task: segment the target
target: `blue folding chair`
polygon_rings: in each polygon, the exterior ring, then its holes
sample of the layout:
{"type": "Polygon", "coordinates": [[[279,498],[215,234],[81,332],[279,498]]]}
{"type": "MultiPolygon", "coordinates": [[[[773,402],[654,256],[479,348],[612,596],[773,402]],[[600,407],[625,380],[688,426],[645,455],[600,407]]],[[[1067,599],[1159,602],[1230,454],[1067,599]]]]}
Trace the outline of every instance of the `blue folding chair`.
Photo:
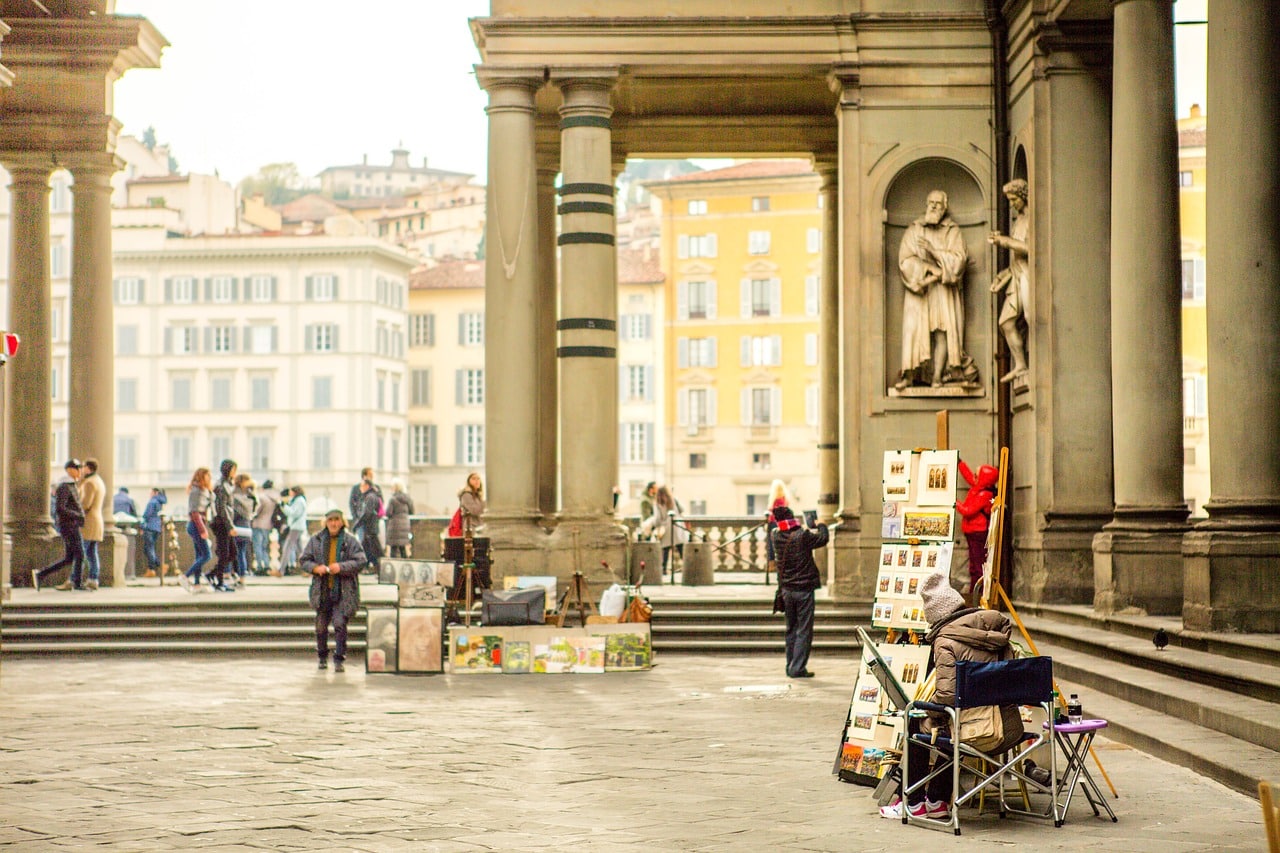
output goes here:
{"type": "Polygon", "coordinates": [[[1019,751],[1012,748],[999,755],[986,753],[953,737],[912,732],[911,721],[923,718],[929,712],[946,714],[949,719],[948,734],[958,733],[960,710],[991,705],[1041,706],[1053,720],[1053,689],[1052,660],[1045,656],[986,663],[960,661],[956,663],[956,702],[950,706],[924,701],[912,701],[906,708],[908,739],[928,749],[934,767],[928,774],[910,783],[909,749],[903,749],[901,798],[904,824],[915,824],[960,835],[959,808],[992,785],[998,790],[1000,815],[1013,814],[1053,819],[1056,827],[1063,824],[1055,789],[1057,771],[1051,731],[1023,732],[1019,751]],[[932,779],[944,772],[952,774],[952,795],[947,819],[912,816],[908,805],[910,795],[923,788],[932,779]],[[1050,782],[1047,786],[1029,777],[1022,769],[1022,763],[1029,752],[1048,742],[1050,782]],[[1043,812],[1031,809],[1029,797],[1024,802],[1025,808],[1015,808],[1006,799],[1005,779],[1021,783],[1021,790],[1048,795],[1048,804],[1043,812]],[[977,768],[977,783],[963,792],[960,787],[962,758],[975,759],[970,764],[977,768]]]}

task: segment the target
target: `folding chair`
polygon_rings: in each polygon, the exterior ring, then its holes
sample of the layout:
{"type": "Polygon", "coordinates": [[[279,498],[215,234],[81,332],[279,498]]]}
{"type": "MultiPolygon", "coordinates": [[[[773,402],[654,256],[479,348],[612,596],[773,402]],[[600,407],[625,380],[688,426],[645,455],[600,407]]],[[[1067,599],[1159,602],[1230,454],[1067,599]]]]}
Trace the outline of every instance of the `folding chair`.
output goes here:
{"type": "Polygon", "coordinates": [[[1014,814],[1053,819],[1056,827],[1062,823],[1054,788],[1057,770],[1051,731],[1023,732],[1020,752],[1009,751],[999,755],[985,753],[951,736],[946,737],[911,731],[911,721],[923,718],[927,712],[944,713],[949,719],[948,731],[953,735],[959,731],[959,714],[962,709],[993,705],[1032,705],[1041,707],[1053,718],[1053,683],[1051,659],[1045,656],[986,663],[962,661],[956,663],[956,695],[954,705],[947,706],[925,701],[913,701],[907,705],[908,740],[926,748],[934,765],[932,771],[911,783],[909,748],[903,751],[903,784],[901,792],[903,822],[960,834],[959,808],[991,785],[999,791],[1000,815],[1014,814]],[[913,816],[908,806],[910,795],[925,787],[929,781],[944,772],[952,775],[952,794],[948,819],[913,816]],[[1032,792],[1047,794],[1049,803],[1043,812],[1028,808],[1015,808],[1005,798],[1005,777],[1010,777],[1032,792]],[[1021,765],[1027,753],[1046,743],[1050,744],[1049,755],[1050,785],[1043,785],[1025,774],[1021,765]],[[977,783],[961,792],[961,758],[977,759],[977,783]]]}

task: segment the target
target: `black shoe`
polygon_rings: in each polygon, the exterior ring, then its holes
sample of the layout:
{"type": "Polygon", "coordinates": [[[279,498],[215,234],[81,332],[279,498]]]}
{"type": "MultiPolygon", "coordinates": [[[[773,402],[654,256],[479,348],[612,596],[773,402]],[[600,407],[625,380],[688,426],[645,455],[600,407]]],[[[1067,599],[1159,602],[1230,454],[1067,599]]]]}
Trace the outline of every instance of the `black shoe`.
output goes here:
{"type": "Polygon", "coordinates": [[[806,669],[802,672],[796,675],[788,676],[794,678],[811,678],[815,677],[815,673],[806,669]]]}
{"type": "Polygon", "coordinates": [[[327,670],[328,666],[328,659],[319,659],[317,669],[322,671],[327,670]]]}
{"type": "Polygon", "coordinates": [[[334,673],[340,673],[345,672],[344,662],[341,660],[335,660],[334,669],[334,673]]]}

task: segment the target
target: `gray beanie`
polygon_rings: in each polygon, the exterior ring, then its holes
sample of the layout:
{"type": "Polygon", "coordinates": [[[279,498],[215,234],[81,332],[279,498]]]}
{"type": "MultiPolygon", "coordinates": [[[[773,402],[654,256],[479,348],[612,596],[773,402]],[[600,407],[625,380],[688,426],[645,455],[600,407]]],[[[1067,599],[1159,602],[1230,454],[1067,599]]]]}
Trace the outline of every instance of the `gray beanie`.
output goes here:
{"type": "Polygon", "coordinates": [[[921,588],[921,596],[923,600],[925,618],[930,626],[934,626],[953,613],[965,606],[964,598],[952,587],[946,574],[939,572],[927,576],[921,588]]]}

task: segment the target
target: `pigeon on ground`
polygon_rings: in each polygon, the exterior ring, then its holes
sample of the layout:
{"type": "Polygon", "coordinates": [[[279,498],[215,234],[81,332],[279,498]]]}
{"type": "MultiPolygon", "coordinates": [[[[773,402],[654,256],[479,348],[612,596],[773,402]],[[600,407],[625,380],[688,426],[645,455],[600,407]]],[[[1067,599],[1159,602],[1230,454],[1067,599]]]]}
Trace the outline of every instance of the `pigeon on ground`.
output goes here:
{"type": "Polygon", "coordinates": [[[1163,629],[1161,628],[1156,630],[1152,641],[1157,650],[1163,650],[1169,643],[1170,639],[1168,633],[1163,629]]]}

